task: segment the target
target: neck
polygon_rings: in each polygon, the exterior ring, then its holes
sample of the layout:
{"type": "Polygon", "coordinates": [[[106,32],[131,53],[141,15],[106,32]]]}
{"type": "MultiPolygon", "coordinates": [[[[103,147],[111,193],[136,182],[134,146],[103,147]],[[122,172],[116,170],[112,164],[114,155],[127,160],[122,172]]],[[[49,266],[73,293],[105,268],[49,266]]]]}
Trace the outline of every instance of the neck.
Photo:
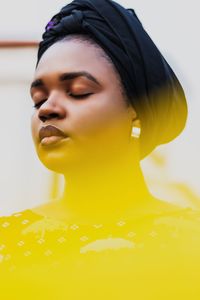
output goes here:
{"type": "Polygon", "coordinates": [[[120,160],[118,157],[117,161],[107,162],[104,164],[99,165],[95,164],[87,164],[87,167],[82,167],[75,171],[65,175],[65,179],[66,183],[63,197],[61,201],[64,210],[68,211],[69,217],[77,222],[94,222],[100,220],[109,220],[121,218],[148,201],[150,195],[147,189],[139,164],[133,159],[133,155],[127,155],[127,152],[120,160]]]}

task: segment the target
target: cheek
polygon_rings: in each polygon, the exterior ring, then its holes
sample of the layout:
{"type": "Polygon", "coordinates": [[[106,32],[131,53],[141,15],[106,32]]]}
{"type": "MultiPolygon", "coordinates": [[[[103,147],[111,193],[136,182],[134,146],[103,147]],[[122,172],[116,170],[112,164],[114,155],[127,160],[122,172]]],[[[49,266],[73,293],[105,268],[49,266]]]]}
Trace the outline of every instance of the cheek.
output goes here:
{"type": "Polygon", "coordinates": [[[114,95],[109,97],[105,95],[102,95],[91,99],[87,102],[82,102],[78,108],[74,124],[76,124],[76,131],[81,139],[86,140],[96,140],[98,143],[98,140],[107,138],[108,139],[112,139],[114,142],[114,138],[123,138],[127,135],[128,129],[130,126],[129,118],[125,104],[122,99],[117,99],[114,95]]]}

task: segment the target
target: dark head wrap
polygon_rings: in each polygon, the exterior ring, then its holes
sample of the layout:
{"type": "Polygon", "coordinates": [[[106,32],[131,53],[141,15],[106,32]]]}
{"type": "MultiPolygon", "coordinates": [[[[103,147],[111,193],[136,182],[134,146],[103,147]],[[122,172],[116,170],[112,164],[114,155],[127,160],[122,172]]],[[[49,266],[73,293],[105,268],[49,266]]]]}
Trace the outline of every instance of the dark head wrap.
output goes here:
{"type": "Polygon", "coordinates": [[[68,35],[73,34],[87,34],[95,40],[111,59],[120,76],[129,101],[135,109],[141,122],[142,127],[141,138],[141,157],[145,156],[154,149],[157,145],[169,142],[181,132],[186,122],[187,110],[187,105],[183,90],[179,82],[174,73],[153,42],[144,29],[141,23],[133,10],[124,8],[114,1],[106,0],[75,0],[61,9],[59,13],[55,15],[47,25],[42,41],[39,46],[38,57],[38,62],[45,51],[54,43],[68,35]]]}

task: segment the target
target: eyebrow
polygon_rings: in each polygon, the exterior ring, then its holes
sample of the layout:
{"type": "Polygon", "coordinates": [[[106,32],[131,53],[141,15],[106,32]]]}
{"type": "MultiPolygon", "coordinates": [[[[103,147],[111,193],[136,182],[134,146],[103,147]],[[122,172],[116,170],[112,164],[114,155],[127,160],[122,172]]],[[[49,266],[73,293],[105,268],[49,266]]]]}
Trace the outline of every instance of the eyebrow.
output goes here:
{"type": "MultiPolygon", "coordinates": [[[[81,71],[77,72],[63,73],[63,74],[59,76],[59,81],[63,81],[70,80],[80,77],[85,77],[91,81],[92,81],[97,84],[100,85],[100,84],[96,78],[92,75],[89,73],[85,71],[81,71]]],[[[44,83],[42,79],[36,79],[36,80],[32,82],[31,86],[31,90],[33,88],[40,87],[44,86],[44,83]]]]}

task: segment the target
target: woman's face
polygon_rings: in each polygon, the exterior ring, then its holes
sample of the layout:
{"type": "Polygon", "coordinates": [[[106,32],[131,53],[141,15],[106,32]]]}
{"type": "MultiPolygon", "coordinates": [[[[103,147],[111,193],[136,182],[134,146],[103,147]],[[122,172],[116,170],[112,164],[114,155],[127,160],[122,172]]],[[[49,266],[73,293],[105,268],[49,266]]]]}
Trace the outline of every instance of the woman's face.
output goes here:
{"type": "Polygon", "coordinates": [[[123,95],[118,77],[113,66],[103,56],[103,51],[88,43],[75,40],[57,42],[49,48],[43,55],[37,67],[31,89],[31,94],[35,108],[32,118],[32,134],[38,156],[46,167],[57,172],[64,173],[67,169],[79,167],[91,163],[100,163],[110,160],[119,155],[123,155],[130,143],[132,124],[132,120],[137,116],[132,107],[128,106],[123,95]]]}

